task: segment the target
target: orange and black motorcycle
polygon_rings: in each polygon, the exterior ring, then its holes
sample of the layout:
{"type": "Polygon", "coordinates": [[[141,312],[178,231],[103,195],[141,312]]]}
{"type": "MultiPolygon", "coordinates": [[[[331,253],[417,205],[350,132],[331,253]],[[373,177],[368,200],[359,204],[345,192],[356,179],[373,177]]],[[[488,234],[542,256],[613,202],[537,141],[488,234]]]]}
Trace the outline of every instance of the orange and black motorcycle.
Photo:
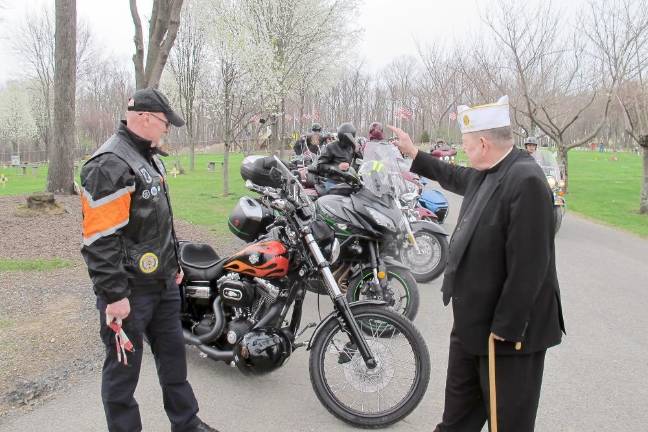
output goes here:
{"type": "Polygon", "coordinates": [[[430,376],[430,359],[426,345],[420,333],[407,318],[378,301],[362,301],[349,303],[337,284],[329,266],[339,258],[339,245],[332,230],[326,223],[317,221],[313,204],[299,182],[278,158],[268,157],[247,175],[248,185],[271,197],[270,204],[275,213],[255,204],[255,200],[239,202],[240,211],[231,223],[254,242],[232,256],[221,259],[208,244],[181,243],[179,256],[185,277],[180,287],[183,301],[182,320],[186,344],[194,345],[209,357],[231,363],[247,374],[265,374],[281,367],[296,348],[304,347],[310,351],[309,369],[312,386],[322,404],[333,414],[342,420],[359,427],[383,427],[401,420],[414,410],[424,396],[430,376]],[[306,325],[300,333],[303,301],[307,292],[306,282],[314,278],[320,280],[333,304],[333,311],[318,324],[306,325]],[[309,339],[301,343],[295,339],[311,326],[317,326],[309,339]]]}

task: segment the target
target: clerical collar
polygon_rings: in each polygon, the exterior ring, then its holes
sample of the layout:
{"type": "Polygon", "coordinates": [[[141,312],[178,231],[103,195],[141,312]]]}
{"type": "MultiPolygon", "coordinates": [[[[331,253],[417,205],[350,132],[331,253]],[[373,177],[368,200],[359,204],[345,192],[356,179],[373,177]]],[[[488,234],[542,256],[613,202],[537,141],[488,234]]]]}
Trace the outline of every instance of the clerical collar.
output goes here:
{"type": "Polygon", "coordinates": [[[512,151],[514,147],[515,146],[511,146],[507,152],[497,161],[486,170],[488,172],[490,172],[495,171],[498,166],[512,151]]]}

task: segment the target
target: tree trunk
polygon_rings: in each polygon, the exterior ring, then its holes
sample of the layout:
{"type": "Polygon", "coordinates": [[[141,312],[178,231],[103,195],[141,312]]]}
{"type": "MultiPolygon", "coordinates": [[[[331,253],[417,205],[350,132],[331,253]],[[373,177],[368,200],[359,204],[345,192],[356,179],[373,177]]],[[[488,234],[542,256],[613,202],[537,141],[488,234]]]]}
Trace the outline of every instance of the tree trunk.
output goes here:
{"type": "Polygon", "coordinates": [[[648,214],[648,135],[643,135],[640,140],[642,151],[643,149],[643,174],[642,189],[640,201],[640,205],[639,214],[648,214]]]}
{"type": "Polygon", "coordinates": [[[55,53],[54,103],[53,144],[50,148],[47,191],[55,193],[68,194],[74,194],[74,170],[73,165],[75,137],[75,101],[76,79],[76,0],[56,0],[55,5],[56,12],[55,53]]]}
{"type": "Polygon", "coordinates": [[[282,96],[281,101],[281,130],[279,148],[279,158],[283,160],[284,159],[285,141],[285,96],[282,96]]]}
{"type": "Polygon", "coordinates": [[[229,150],[231,145],[232,135],[232,118],[231,87],[231,82],[229,79],[229,70],[224,81],[224,108],[225,122],[224,145],[223,176],[223,195],[225,196],[229,195],[229,150]]]}
{"type": "Polygon", "coordinates": [[[190,149],[190,156],[189,167],[190,171],[194,171],[195,169],[195,142],[191,128],[187,124],[187,137],[189,141],[190,149]]]}
{"type": "Polygon", "coordinates": [[[303,131],[303,119],[304,111],[306,90],[302,91],[300,95],[299,116],[299,133],[301,134],[303,131]]]}
{"type": "Polygon", "coordinates": [[[568,190],[568,149],[566,144],[562,142],[557,142],[557,155],[558,163],[562,173],[564,182],[564,191],[567,192],[568,190]]]}
{"type": "Polygon", "coordinates": [[[144,49],[141,22],[137,8],[136,0],[130,0],[130,8],[135,30],[134,40],[136,51],[133,60],[135,68],[137,89],[150,87],[157,88],[171,49],[175,41],[178,31],[183,0],[154,0],[151,13],[148,51],[144,62],[144,49]]]}

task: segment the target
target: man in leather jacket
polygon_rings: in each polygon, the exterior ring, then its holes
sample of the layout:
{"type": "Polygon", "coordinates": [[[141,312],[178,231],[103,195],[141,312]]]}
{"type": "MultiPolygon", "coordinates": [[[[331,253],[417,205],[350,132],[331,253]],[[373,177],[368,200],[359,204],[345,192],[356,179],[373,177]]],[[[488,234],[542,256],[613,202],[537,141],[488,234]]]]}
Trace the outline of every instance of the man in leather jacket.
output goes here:
{"type": "Polygon", "coordinates": [[[357,155],[355,143],[356,131],[355,127],[350,123],[344,123],[339,126],[337,133],[338,139],[326,145],[318,159],[317,166],[319,172],[324,176],[331,168],[343,171],[347,171],[354,161],[357,155]]]}
{"type": "Polygon", "coordinates": [[[126,120],[120,123],[115,134],[101,146],[84,166],[81,173],[83,225],[83,245],[81,252],[85,260],[97,299],[96,303],[100,316],[100,334],[106,348],[106,355],[102,371],[102,398],[109,431],[142,431],[142,426],[138,406],[133,395],[137,385],[142,359],[143,339],[146,335],[155,359],[165,407],[172,431],[185,432],[216,431],[197,418],[198,405],[188,381],[184,342],[180,320],[180,296],[178,286],[183,276],[178,263],[177,246],[164,166],[158,156],[161,138],[168,132],[170,125],[183,126],[185,121],[172,110],[166,97],[156,89],[137,90],[129,102],[126,120]],[[122,365],[118,358],[113,330],[106,324],[121,321],[123,329],[134,345],[135,351],[127,354],[128,366],[122,365]]]}

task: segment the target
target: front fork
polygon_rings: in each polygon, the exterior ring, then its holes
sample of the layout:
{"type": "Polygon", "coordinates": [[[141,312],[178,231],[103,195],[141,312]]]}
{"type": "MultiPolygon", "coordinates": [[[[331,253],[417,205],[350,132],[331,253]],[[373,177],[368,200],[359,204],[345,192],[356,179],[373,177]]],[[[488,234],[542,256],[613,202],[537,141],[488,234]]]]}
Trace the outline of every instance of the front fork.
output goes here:
{"type": "Polygon", "coordinates": [[[325,284],[328,292],[342,321],[351,337],[351,341],[355,344],[364,361],[367,368],[372,369],[376,368],[376,361],[352,313],[345,296],[340,290],[330,269],[329,264],[324,257],[321,251],[308,227],[303,227],[302,232],[304,239],[318,266],[324,278],[325,284]]]}
{"type": "Polygon", "coordinates": [[[401,211],[401,216],[406,228],[408,242],[414,247],[416,254],[420,254],[421,252],[412,230],[411,225],[408,218],[405,213],[406,213],[401,204],[399,200],[395,200],[397,206],[401,211]]]}
{"type": "Polygon", "coordinates": [[[377,243],[369,242],[368,246],[370,255],[371,266],[373,274],[373,278],[372,285],[370,289],[375,290],[379,290],[378,293],[381,294],[382,298],[387,304],[392,305],[393,303],[393,294],[389,289],[389,285],[386,268],[385,264],[378,259],[377,243]]]}

